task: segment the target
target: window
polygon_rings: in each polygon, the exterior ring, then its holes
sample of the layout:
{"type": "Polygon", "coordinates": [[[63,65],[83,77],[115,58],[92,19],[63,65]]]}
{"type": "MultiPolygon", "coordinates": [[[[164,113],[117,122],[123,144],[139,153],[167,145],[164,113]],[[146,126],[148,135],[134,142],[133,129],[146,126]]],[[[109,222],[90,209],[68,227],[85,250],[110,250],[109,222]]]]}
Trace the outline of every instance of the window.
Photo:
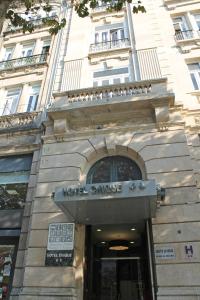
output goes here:
{"type": "Polygon", "coordinates": [[[100,31],[95,33],[95,43],[99,43],[108,42],[110,41],[113,42],[124,39],[125,37],[124,29],[122,28],[118,28],[116,29],[112,29],[104,31],[100,31]]]}
{"type": "Polygon", "coordinates": [[[110,157],[106,157],[100,160],[96,163],[94,165],[90,170],[87,177],[87,182],[88,184],[95,183],[102,183],[111,182],[124,181],[141,180],[142,178],[142,174],[140,169],[136,163],[130,159],[126,157],[120,156],[112,156],[110,157]]]}
{"type": "Polygon", "coordinates": [[[29,112],[35,111],[37,107],[38,100],[40,88],[40,85],[34,85],[30,87],[30,92],[29,94],[27,107],[26,111],[29,112]]]}
{"type": "Polygon", "coordinates": [[[187,31],[189,29],[185,18],[184,16],[178,16],[180,17],[173,18],[173,24],[176,32],[177,31],[187,31]]]}
{"type": "Polygon", "coordinates": [[[177,40],[181,40],[193,38],[193,34],[192,30],[190,30],[186,20],[185,16],[178,16],[180,17],[173,18],[173,23],[175,31],[175,35],[177,40]]]}
{"type": "Polygon", "coordinates": [[[195,14],[197,15],[194,15],[196,23],[198,30],[200,30],[200,14],[195,14]]]}
{"type": "Polygon", "coordinates": [[[194,64],[189,64],[188,66],[190,73],[191,78],[192,80],[193,86],[195,90],[200,90],[200,63],[192,63],[194,64]]]}
{"type": "Polygon", "coordinates": [[[3,108],[2,115],[7,115],[16,113],[20,97],[21,91],[21,89],[19,88],[14,89],[8,90],[5,99],[5,103],[3,108]]]}
{"type": "Polygon", "coordinates": [[[12,58],[13,50],[15,49],[11,48],[7,48],[6,47],[4,56],[3,61],[11,60],[10,59],[12,58]]]}
{"type": "Polygon", "coordinates": [[[29,44],[27,45],[23,45],[22,52],[21,53],[21,57],[28,57],[33,55],[34,45],[35,44],[29,44]]]}
{"type": "Polygon", "coordinates": [[[41,53],[40,62],[46,62],[48,54],[49,54],[50,45],[51,41],[49,40],[46,41],[45,42],[44,40],[42,49],[41,53]]]}
{"type": "Polygon", "coordinates": [[[32,161],[32,155],[25,155],[23,156],[16,156],[6,157],[0,158],[0,196],[1,194],[0,201],[0,210],[5,209],[16,209],[23,208],[26,197],[28,183],[30,172],[32,161]]]}
{"type": "Polygon", "coordinates": [[[0,291],[0,299],[9,299],[9,297],[11,286],[13,276],[14,268],[16,257],[17,245],[11,242],[13,240],[1,239],[0,250],[0,282],[1,286],[0,291]]]}
{"type": "Polygon", "coordinates": [[[124,67],[122,68],[112,68],[114,69],[104,68],[103,70],[97,71],[93,73],[93,86],[99,86],[113,84],[118,84],[122,83],[129,82],[129,69],[128,67],[124,67]]]}
{"type": "Polygon", "coordinates": [[[49,52],[51,40],[44,40],[43,43],[42,50],[41,54],[48,54],[49,52]]]}

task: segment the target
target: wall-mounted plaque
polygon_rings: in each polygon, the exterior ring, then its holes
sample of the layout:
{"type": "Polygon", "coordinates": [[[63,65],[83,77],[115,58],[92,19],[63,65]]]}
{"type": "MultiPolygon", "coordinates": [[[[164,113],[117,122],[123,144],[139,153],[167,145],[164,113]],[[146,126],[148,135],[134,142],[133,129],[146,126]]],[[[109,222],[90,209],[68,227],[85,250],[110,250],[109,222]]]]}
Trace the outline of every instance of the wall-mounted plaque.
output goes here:
{"type": "Polygon", "coordinates": [[[73,262],[74,242],[74,223],[53,223],[49,225],[48,242],[47,248],[46,255],[45,265],[50,266],[72,266],[73,262]]]}
{"type": "Polygon", "coordinates": [[[176,257],[175,249],[172,247],[158,247],[160,248],[156,248],[155,251],[155,255],[156,259],[175,259],[176,257]]]}

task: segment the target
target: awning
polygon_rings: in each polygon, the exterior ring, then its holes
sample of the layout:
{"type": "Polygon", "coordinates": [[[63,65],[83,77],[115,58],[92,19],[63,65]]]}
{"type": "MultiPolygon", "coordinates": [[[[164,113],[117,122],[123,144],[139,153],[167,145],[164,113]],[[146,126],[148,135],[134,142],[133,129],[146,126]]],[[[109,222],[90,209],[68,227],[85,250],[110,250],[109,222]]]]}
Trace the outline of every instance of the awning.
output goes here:
{"type": "Polygon", "coordinates": [[[149,180],[145,181],[141,180],[135,181],[118,182],[94,184],[88,184],[84,186],[69,186],[56,188],[54,195],[54,201],[68,217],[70,222],[95,225],[96,224],[104,224],[129,223],[138,222],[145,219],[155,217],[156,207],[156,203],[158,199],[158,191],[157,186],[154,180],[149,180]]]}

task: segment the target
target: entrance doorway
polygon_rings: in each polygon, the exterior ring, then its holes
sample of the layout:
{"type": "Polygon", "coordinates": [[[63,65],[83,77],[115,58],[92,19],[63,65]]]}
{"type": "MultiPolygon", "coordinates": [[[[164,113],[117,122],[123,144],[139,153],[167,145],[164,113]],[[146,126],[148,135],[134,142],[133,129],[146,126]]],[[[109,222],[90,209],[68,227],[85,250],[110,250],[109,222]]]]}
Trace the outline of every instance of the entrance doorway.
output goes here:
{"type": "Polygon", "coordinates": [[[84,300],[153,300],[151,286],[151,279],[149,265],[148,245],[146,233],[145,223],[135,225],[133,224],[122,224],[94,226],[86,226],[86,255],[85,278],[84,300]]]}
{"type": "Polygon", "coordinates": [[[139,300],[144,299],[143,294],[143,284],[141,276],[141,271],[140,258],[135,257],[131,258],[123,257],[118,258],[117,256],[112,258],[102,258],[100,265],[100,278],[99,282],[100,286],[99,289],[100,295],[99,299],[104,300],[125,300],[130,299],[139,300]]]}

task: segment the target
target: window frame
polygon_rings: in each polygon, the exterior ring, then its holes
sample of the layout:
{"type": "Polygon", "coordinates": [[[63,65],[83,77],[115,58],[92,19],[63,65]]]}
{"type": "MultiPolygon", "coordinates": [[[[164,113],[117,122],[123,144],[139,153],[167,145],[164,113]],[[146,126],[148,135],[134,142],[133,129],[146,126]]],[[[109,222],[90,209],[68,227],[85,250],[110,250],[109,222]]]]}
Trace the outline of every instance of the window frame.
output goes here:
{"type": "Polygon", "coordinates": [[[22,91],[22,87],[18,87],[14,88],[11,88],[6,91],[5,98],[5,102],[4,102],[2,110],[2,114],[0,115],[9,115],[17,113],[18,108],[22,91]],[[9,93],[14,94],[12,95],[8,95],[9,93]],[[8,108],[9,112],[7,114],[7,110],[8,108]],[[19,93],[14,93],[17,92],[19,93]],[[10,104],[9,102],[10,100],[10,104]]]}
{"type": "Polygon", "coordinates": [[[35,42],[27,44],[22,44],[21,55],[20,57],[29,57],[34,55],[35,42]]]}
{"type": "Polygon", "coordinates": [[[3,61],[8,61],[12,59],[13,54],[14,50],[14,46],[12,47],[6,47],[5,50],[3,58],[3,61]]]}
{"type": "Polygon", "coordinates": [[[39,84],[34,84],[29,86],[29,92],[27,104],[26,112],[32,112],[36,110],[38,103],[39,96],[41,87],[41,84],[37,83],[39,84]],[[32,99],[29,98],[33,97],[32,98],[32,99]]]}
{"type": "Polygon", "coordinates": [[[194,90],[198,91],[199,89],[200,91],[200,62],[193,62],[195,63],[191,63],[187,65],[188,67],[191,79],[194,90]],[[193,66],[195,65],[199,67],[193,70],[191,68],[193,64],[193,66]]]}
{"type": "Polygon", "coordinates": [[[118,27],[113,29],[109,28],[107,30],[105,29],[95,31],[94,44],[102,43],[113,42],[120,40],[124,40],[126,38],[125,35],[125,28],[123,27],[118,27]],[[114,33],[118,35],[114,36],[114,33]]]}

